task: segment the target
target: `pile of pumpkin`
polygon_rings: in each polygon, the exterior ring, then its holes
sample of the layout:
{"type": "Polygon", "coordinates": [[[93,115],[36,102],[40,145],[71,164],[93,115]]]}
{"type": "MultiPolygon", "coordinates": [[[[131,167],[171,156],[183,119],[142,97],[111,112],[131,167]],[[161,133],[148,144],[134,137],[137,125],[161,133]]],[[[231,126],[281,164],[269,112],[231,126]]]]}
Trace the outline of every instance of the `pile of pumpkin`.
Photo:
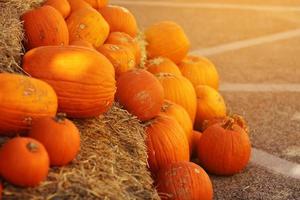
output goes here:
{"type": "Polygon", "coordinates": [[[47,0],[43,6],[27,12],[22,16],[26,39],[24,43],[27,50],[23,58],[22,68],[28,76],[4,73],[0,74],[0,135],[22,135],[11,139],[3,145],[0,151],[0,173],[3,178],[18,186],[36,186],[47,177],[49,166],[64,166],[75,158],[80,148],[80,134],[76,126],[61,113],[65,113],[68,118],[87,118],[96,117],[104,113],[117,101],[127,110],[138,118],[145,126],[149,168],[155,180],[155,184],[162,199],[212,199],[213,193],[212,184],[206,172],[218,175],[232,175],[244,169],[248,163],[251,150],[247,126],[242,116],[236,115],[227,115],[226,106],[222,96],[218,91],[219,81],[218,73],[213,63],[204,57],[188,55],[190,44],[182,28],[176,23],[169,21],[158,22],[145,29],[146,52],[148,59],[143,66],[143,50],[136,38],[138,29],[135,17],[126,8],[110,5],[104,0],[47,0]],[[196,159],[198,164],[189,161],[196,159]]]}

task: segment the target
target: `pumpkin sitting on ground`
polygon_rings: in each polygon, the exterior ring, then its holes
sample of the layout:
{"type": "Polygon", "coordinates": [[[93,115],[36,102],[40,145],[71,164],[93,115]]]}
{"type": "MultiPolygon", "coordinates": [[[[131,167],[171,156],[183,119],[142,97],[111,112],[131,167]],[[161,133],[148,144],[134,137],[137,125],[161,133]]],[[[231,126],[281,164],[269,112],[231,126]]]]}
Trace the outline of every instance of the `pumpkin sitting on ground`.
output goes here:
{"type": "Polygon", "coordinates": [[[4,144],[0,150],[0,173],[2,177],[14,185],[26,187],[30,186],[34,186],[38,185],[41,181],[45,180],[48,174],[49,166],[49,158],[46,150],[42,144],[34,139],[21,137],[17,137],[10,140],[4,144]]]}
{"type": "Polygon", "coordinates": [[[177,65],[171,60],[167,58],[162,57],[158,57],[146,61],[146,67],[148,71],[154,74],[161,73],[170,73],[178,76],[182,75],[177,65]]]}
{"type": "Polygon", "coordinates": [[[67,119],[61,114],[54,117],[48,117],[42,118],[38,120],[33,124],[28,136],[37,140],[43,144],[47,151],[49,155],[50,161],[50,165],[57,166],[61,166],[67,164],[75,158],[79,150],[80,146],[80,135],[79,131],[73,122],[67,119]]]}

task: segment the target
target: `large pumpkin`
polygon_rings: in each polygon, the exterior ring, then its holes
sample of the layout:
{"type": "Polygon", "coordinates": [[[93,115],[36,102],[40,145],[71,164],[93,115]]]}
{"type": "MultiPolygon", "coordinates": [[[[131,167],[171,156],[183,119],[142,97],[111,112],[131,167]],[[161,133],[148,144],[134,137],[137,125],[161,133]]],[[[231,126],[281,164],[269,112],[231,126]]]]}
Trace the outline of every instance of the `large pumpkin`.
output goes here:
{"type": "Polygon", "coordinates": [[[186,162],[182,161],[180,162],[173,163],[166,167],[160,170],[157,177],[157,189],[160,196],[162,200],[213,200],[213,189],[211,181],[209,177],[205,171],[199,166],[191,162],[186,162]]]}
{"type": "Polygon", "coordinates": [[[26,47],[29,49],[41,46],[52,45],[69,45],[69,35],[67,26],[65,21],[61,14],[56,9],[51,6],[46,5],[41,7],[34,10],[29,11],[22,15],[21,19],[24,21],[24,28],[26,40],[26,47]]]}
{"type": "Polygon", "coordinates": [[[65,19],[66,18],[67,18],[71,11],[71,8],[69,2],[66,0],[47,0],[44,4],[44,5],[48,5],[53,7],[59,11],[65,19]]]}
{"type": "Polygon", "coordinates": [[[217,90],[218,90],[219,84],[219,78],[218,73],[213,63],[206,58],[202,57],[189,55],[189,56],[185,57],[178,65],[179,68],[183,76],[184,76],[190,80],[194,86],[195,87],[198,85],[207,85],[217,90]]]}
{"type": "Polygon", "coordinates": [[[146,133],[147,135],[146,142],[148,153],[148,161],[150,169],[154,176],[161,168],[165,167],[171,163],[179,161],[189,161],[189,157],[190,155],[189,150],[189,146],[187,138],[182,128],[175,119],[164,115],[159,115],[152,120],[154,121],[149,122],[146,128],[146,133]]]}
{"type": "Polygon", "coordinates": [[[135,60],[135,56],[130,48],[126,46],[120,45],[109,44],[105,44],[96,49],[98,50],[98,51],[108,58],[113,65],[115,69],[116,77],[118,77],[123,73],[132,69],[135,68],[136,65],[135,60]]]}
{"type": "Polygon", "coordinates": [[[126,46],[130,48],[134,54],[136,59],[136,63],[137,65],[140,64],[141,60],[141,49],[137,40],[133,38],[129,35],[123,32],[111,32],[108,37],[105,43],[110,44],[122,45],[126,46]]]}
{"type": "Polygon", "coordinates": [[[181,75],[181,73],[177,65],[171,60],[167,58],[162,57],[158,57],[146,61],[146,67],[148,71],[154,74],[159,73],[170,73],[179,76],[181,75]]]}
{"type": "Polygon", "coordinates": [[[202,123],[203,125],[204,120],[209,120],[215,118],[221,117],[225,117],[226,115],[226,106],[223,98],[219,92],[212,88],[208,86],[204,85],[199,85],[196,87],[197,101],[197,113],[195,123],[195,128],[199,130],[202,128],[202,123]]]}
{"type": "Polygon", "coordinates": [[[100,8],[98,10],[102,15],[108,23],[110,27],[110,31],[113,32],[124,32],[128,34],[133,37],[137,36],[138,28],[137,23],[135,18],[131,12],[127,9],[123,7],[119,6],[108,5],[108,6],[100,8]]]}
{"type": "Polygon", "coordinates": [[[137,116],[142,121],[148,120],[154,117],[158,114],[163,103],[164,97],[163,89],[159,82],[155,77],[155,76],[145,70],[139,69],[135,69],[124,73],[118,78],[117,83],[117,90],[116,97],[119,102],[131,113],[137,116]]]}
{"type": "Polygon", "coordinates": [[[203,133],[197,145],[197,152],[200,163],[208,172],[219,175],[231,175],[239,172],[245,168],[249,160],[251,151],[251,146],[248,134],[239,126],[235,124],[232,120],[228,120],[222,124],[215,124],[207,128],[203,133]]]}
{"type": "Polygon", "coordinates": [[[189,143],[190,149],[191,151],[192,143],[192,135],[193,125],[188,113],[187,112],[183,107],[173,102],[166,100],[165,100],[163,105],[161,109],[161,114],[166,115],[170,117],[172,117],[177,120],[178,123],[180,124],[184,131],[187,137],[189,143]]]}
{"type": "Polygon", "coordinates": [[[54,88],[58,96],[59,111],[65,113],[69,116],[78,118],[98,116],[108,110],[111,106],[113,102],[116,89],[115,82],[115,74],[113,66],[105,56],[94,50],[88,48],[72,46],[59,47],[57,46],[46,46],[33,49],[26,53],[23,59],[23,67],[26,72],[33,76],[46,81],[54,88]]]}
{"type": "Polygon", "coordinates": [[[48,174],[49,166],[49,158],[46,150],[42,144],[34,139],[22,137],[17,137],[10,140],[4,144],[0,150],[0,173],[2,177],[11,183],[18,186],[34,186],[38,185],[41,181],[45,180],[48,174]]]}
{"type": "Polygon", "coordinates": [[[55,117],[45,117],[40,119],[33,123],[32,127],[29,132],[28,136],[37,140],[42,143],[48,152],[50,161],[50,165],[56,166],[60,166],[65,165],[71,161],[75,158],[79,150],[80,146],[80,135],[79,131],[73,122],[67,119],[63,116],[59,115],[55,117]]]}
{"type": "Polygon", "coordinates": [[[66,21],[67,23],[68,28],[70,36],[70,41],[78,40],[80,39],[85,40],[91,43],[96,48],[103,44],[107,37],[108,37],[109,31],[109,26],[107,22],[105,20],[95,9],[88,7],[84,8],[83,8],[73,11],[66,21]]]}
{"type": "Polygon", "coordinates": [[[10,135],[22,132],[30,128],[32,121],[45,116],[55,116],[57,109],[57,98],[56,94],[51,86],[46,83],[46,82],[25,76],[5,73],[0,73],[0,114],[0,135],[10,135]]]}
{"type": "Polygon", "coordinates": [[[190,46],[190,43],[182,28],[177,24],[171,21],[163,21],[154,24],[148,27],[145,31],[145,37],[147,44],[148,42],[147,49],[147,53],[149,58],[161,57],[165,57],[169,58],[176,63],[180,62],[187,54],[190,46]]]}
{"type": "Polygon", "coordinates": [[[197,104],[196,99],[196,94],[193,86],[190,82],[189,80],[182,76],[177,76],[173,74],[167,73],[158,73],[160,74],[156,74],[156,76],[162,85],[164,89],[165,99],[169,100],[178,104],[185,108],[188,113],[192,121],[193,122],[194,122],[196,114],[196,108],[197,104]]]}

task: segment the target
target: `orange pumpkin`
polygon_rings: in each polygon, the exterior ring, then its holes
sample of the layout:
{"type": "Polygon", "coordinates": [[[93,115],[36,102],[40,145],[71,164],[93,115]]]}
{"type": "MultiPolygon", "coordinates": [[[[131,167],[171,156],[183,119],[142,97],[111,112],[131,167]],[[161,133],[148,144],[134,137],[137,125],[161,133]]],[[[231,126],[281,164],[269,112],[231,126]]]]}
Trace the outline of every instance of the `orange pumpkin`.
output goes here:
{"type": "Polygon", "coordinates": [[[145,70],[139,69],[135,69],[124,73],[117,79],[117,88],[116,97],[119,102],[131,113],[137,116],[140,120],[145,121],[150,119],[154,117],[158,114],[163,103],[164,96],[163,89],[157,79],[150,73],[145,70]]]}
{"type": "Polygon", "coordinates": [[[249,127],[246,121],[243,116],[236,114],[231,114],[231,115],[223,117],[215,118],[209,120],[205,120],[202,125],[202,129],[203,131],[209,127],[215,124],[222,124],[226,122],[228,120],[232,120],[235,124],[239,126],[248,134],[249,132],[249,127]]]}
{"type": "Polygon", "coordinates": [[[192,133],[193,125],[188,113],[187,112],[183,107],[177,104],[167,100],[165,100],[163,105],[161,109],[161,114],[166,115],[175,119],[176,119],[179,124],[183,129],[187,137],[189,143],[190,149],[191,151],[192,143],[192,133]]]}
{"type": "Polygon", "coordinates": [[[138,28],[137,23],[135,18],[131,12],[127,9],[123,7],[119,6],[118,6],[108,5],[110,6],[103,7],[99,9],[99,11],[108,23],[110,27],[110,31],[113,32],[124,32],[128,34],[133,37],[137,36],[138,28]]]}
{"type": "Polygon", "coordinates": [[[51,6],[46,5],[41,7],[34,10],[29,11],[22,15],[21,19],[25,22],[23,23],[25,34],[26,40],[26,47],[29,49],[41,46],[52,45],[69,45],[69,35],[67,26],[65,21],[61,14],[56,9],[51,6]]]}
{"type": "Polygon", "coordinates": [[[147,48],[147,54],[149,58],[162,57],[166,57],[170,59],[176,63],[179,63],[187,54],[190,47],[190,43],[182,28],[174,22],[170,21],[164,21],[153,24],[145,30],[145,38],[148,44],[146,50],[147,48]]]}
{"type": "Polygon", "coordinates": [[[95,9],[104,7],[108,5],[108,0],[84,0],[89,4],[94,8],[95,8],[95,9]]]}
{"type": "Polygon", "coordinates": [[[46,0],[46,3],[45,1],[44,5],[48,5],[53,7],[59,11],[62,15],[64,18],[68,18],[67,17],[70,13],[71,12],[71,8],[69,2],[66,0],[46,0]]]}
{"type": "Polygon", "coordinates": [[[207,85],[217,90],[218,90],[219,84],[219,78],[218,73],[213,63],[206,58],[197,56],[193,56],[189,55],[190,56],[185,57],[178,65],[179,68],[183,76],[184,76],[190,80],[194,86],[195,87],[198,85],[207,85]]]}
{"type": "Polygon", "coordinates": [[[199,142],[200,138],[201,140],[202,133],[198,131],[194,130],[192,132],[192,154],[193,156],[197,154],[197,146],[199,142]]]}
{"type": "Polygon", "coordinates": [[[26,53],[23,59],[23,67],[26,72],[33,76],[46,81],[54,88],[58,96],[58,101],[59,111],[65,113],[69,116],[78,118],[91,117],[97,116],[107,111],[111,106],[113,102],[116,89],[115,82],[115,72],[113,66],[107,58],[98,52],[92,49],[73,46],[46,46],[33,49],[26,53]]]}
{"type": "Polygon", "coordinates": [[[223,98],[219,92],[212,88],[208,86],[204,85],[199,85],[196,87],[197,101],[197,111],[195,123],[195,127],[197,130],[201,130],[202,125],[204,121],[205,120],[209,120],[218,117],[225,117],[226,115],[226,106],[223,98]]]}
{"type": "Polygon", "coordinates": [[[70,36],[70,41],[78,40],[80,39],[85,40],[91,43],[96,48],[103,44],[107,37],[109,33],[109,26],[108,24],[101,15],[96,10],[92,8],[86,7],[87,8],[78,9],[71,13],[67,20],[66,20],[70,36]]]}
{"type": "Polygon", "coordinates": [[[0,135],[11,135],[25,131],[29,129],[31,125],[32,121],[42,117],[49,116],[55,116],[57,109],[57,97],[52,87],[45,82],[40,80],[21,75],[12,74],[4,73],[0,73],[0,114],[0,135]]]}
{"type": "Polygon", "coordinates": [[[93,45],[87,41],[83,40],[75,40],[69,43],[71,44],[69,45],[73,45],[82,47],[86,47],[92,49],[94,49],[93,45]]]}
{"type": "Polygon", "coordinates": [[[181,73],[177,65],[171,60],[167,58],[162,57],[159,57],[151,59],[146,62],[146,67],[148,71],[154,74],[159,73],[170,73],[179,76],[181,75],[181,73]]]}
{"type": "Polygon", "coordinates": [[[77,10],[84,8],[91,8],[91,5],[89,4],[84,0],[68,0],[69,3],[71,8],[71,13],[76,11],[77,10]]]}
{"type": "Polygon", "coordinates": [[[175,119],[164,115],[159,115],[152,120],[154,121],[149,122],[146,128],[146,142],[148,153],[148,162],[151,171],[155,176],[160,169],[165,167],[171,163],[179,161],[189,161],[189,146],[187,138],[182,128],[175,119]]]}
{"type": "Polygon", "coordinates": [[[156,76],[162,85],[164,89],[165,99],[169,100],[178,104],[185,108],[189,115],[192,121],[193,122],[194,122],[196,114],[196,108],[197,104],[196,99],[196,94],[192,84],[191,84],[189,80],[182,76],[177,76],[173,74],[167,73],[158,73],[160,74],[156,74],[156,76]]]}
{"type": "Polygon", "coordinates": [[[141,60],[141,49],[136,39],[134,39],[129,35],[125,33],[121,32],[111,32],[108,37],[105,43],[110,44],[122,45],[126,46],[130,48],[134,54],[136,59],[136,63],[137,65],[140,64],[141,60]]]}
{"type": "Polygon", "coordinates": [[[160,196],[162,200],[166,199],[179,200],[213,200],[213,189],[211,181],[209,177],[205,171],[199,166],[191,162],[182,161],[180,162],[173,163],[159,171],[157,179],[157,189],[160,196]]]}
{"type": "Polygon", "coordinates": [[[239,172],[245,168],[249,160],[251,152],[251,146],[248,134],[240,127],[238,125],[234,124],[232,120],[229,120],[221,125],[217,124],[210,126],[204,131],[201,138],[198,142],[197,148],[197,152],[200,163],[205,169],[211,173],[219,175],[232,175],[239,172]]]}
{"type": "Polygon", "coordinates": [[[49,155],[50,160],[50,164],[54,166],[59,166],[66,165],[74,159],[78,153],[80,146],[80,135],[79,131],[73,122],[67,119],[63,115],[59,115],[55,117],[46,117],[38,120],[33,124],[28,136],[37,140],[43,144],[47,151],[49,155]]]}
{"type": "Polygon", "coordinates": [[[0,173],[2,177],[11,183],[18,186],[34,186],[38,185],[41,181],[45,180],[47,176],[49,168],[49,158],[46,150],[42,144],[34,139],[22,137],[17,137],[10,140],[4,144],[0,150],[0,173]]]}
{"type": "Polygon", "coordinates": [[[135,62],[135,57],[133,53],[130,48],[127,47],[122,45],[106,44],[105,44],[96,49],[98,50],[98,51],[108,58],[113,65],[115,69],[116,77],[118,77],[123,73],[134,68],[135,68],[136,63],[135,62]]]}

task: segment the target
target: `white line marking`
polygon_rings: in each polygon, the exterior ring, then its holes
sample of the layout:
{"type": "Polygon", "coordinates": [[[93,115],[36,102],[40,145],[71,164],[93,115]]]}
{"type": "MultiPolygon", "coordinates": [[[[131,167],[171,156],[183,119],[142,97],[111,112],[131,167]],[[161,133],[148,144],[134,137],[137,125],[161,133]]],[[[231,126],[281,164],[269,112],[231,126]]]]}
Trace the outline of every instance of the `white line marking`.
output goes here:
{"type": "Polygon", "coordinates": [[[127,1],[117,0],[111,0],[112,5],[113,4],[125,5],[144,6],[162,7],[175,8],[194,8],[215,9],[235,9],[242,10],[259,11],[263,11],[284,12],[289,12],[300,11],[300,7],[298,6],[277,6],[259,5],[261,6],[253,5],[231,4],[208,3],[184,3],[180,2],[148,1],[126,0],[127,1]]]}
{"type": "Polygon", "coordinates": [[[296,112],[292,117],[291,120],[300,121],[300,112],[296,112]]]}
{"type": "Polygon", "coordinates": [[[252,84],[244,83],[246,84],[236,83],[224,83],[220,85],[220,91],[231,92],[300,92],[300,84],[252,84]]]}
{"type": "Polygon", "coordinates": [[[208,56],[209,55],[213,55],[229,51],[236,50],[248,47],[259,45],[266,43],[269,43],[282,40],[289,39],[295,37],[299,37],[300,35],[300,29],[296,29],[294,30],[272,34],[270,35],[258,37],[256,38],[239,41],[233,42],[228,44],[218,45],[218,46],[201,49],[195,50],[191,52],[191,54],[198,55],[208,56]]]}
{"type": "Polygon", "coordinates": [[[274,172],[280,173],[280,174],[294,178],[299,179],[300,179],[300,166],[299,164],[284,160],[275,156],[258,149],[252,148],[252,153],[250,161],[252,163],[263,167],[274,172]]]}

